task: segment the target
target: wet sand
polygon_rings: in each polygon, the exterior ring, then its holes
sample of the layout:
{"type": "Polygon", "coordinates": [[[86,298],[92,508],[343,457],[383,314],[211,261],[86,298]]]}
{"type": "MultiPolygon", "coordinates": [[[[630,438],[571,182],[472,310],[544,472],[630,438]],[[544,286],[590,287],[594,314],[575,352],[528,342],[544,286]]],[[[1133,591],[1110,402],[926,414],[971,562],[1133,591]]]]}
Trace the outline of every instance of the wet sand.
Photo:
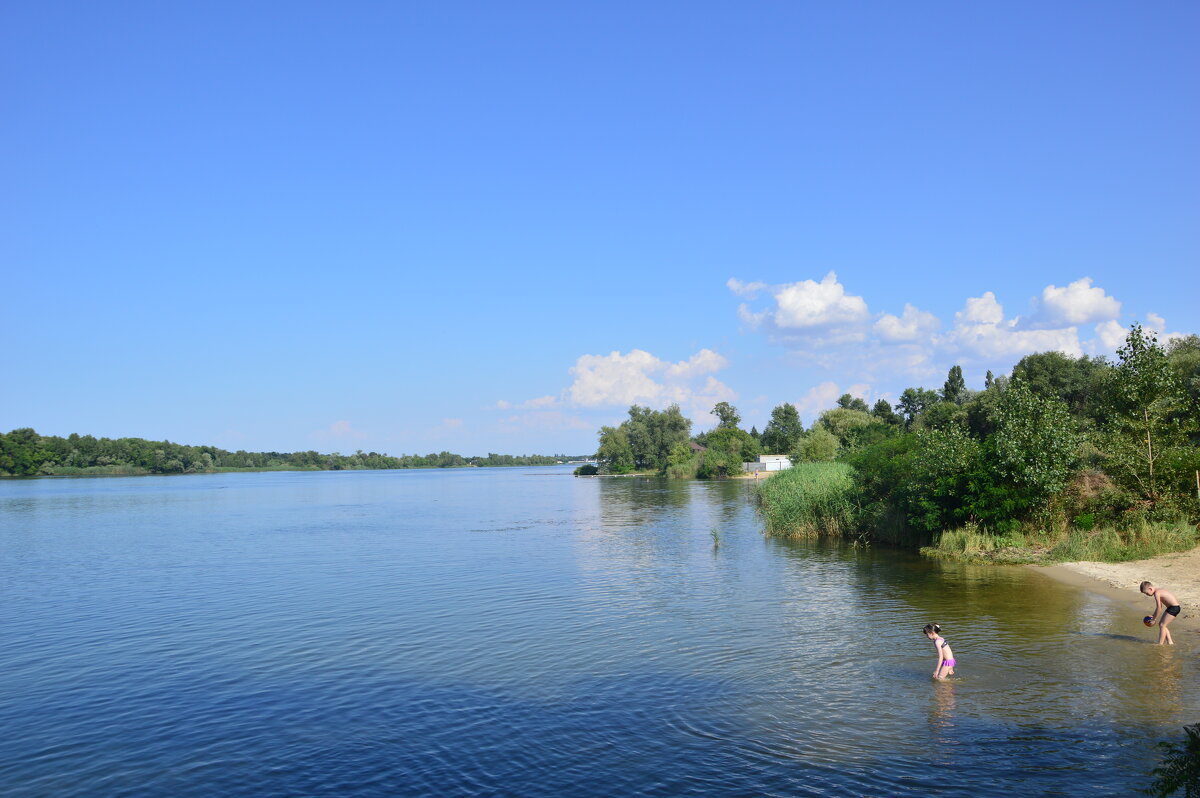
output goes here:
{"type": "Polygon", "coordinates": [[[1181,613],[1171,626],[1172,630],[1186,630],[1190,635],[1200,635],[1200,546],[1187,552],[1171,554],[1144,560],[1119,563],[1079,562],[1065,563],[1049,566],[1029,566],[1054,579],[1106,596],[1143,614],[1148,614],[1153,607],[1153,600],[1137,590],[1141,582],[1147,580],[1172,592],[1181,604],[1181,613]]]}

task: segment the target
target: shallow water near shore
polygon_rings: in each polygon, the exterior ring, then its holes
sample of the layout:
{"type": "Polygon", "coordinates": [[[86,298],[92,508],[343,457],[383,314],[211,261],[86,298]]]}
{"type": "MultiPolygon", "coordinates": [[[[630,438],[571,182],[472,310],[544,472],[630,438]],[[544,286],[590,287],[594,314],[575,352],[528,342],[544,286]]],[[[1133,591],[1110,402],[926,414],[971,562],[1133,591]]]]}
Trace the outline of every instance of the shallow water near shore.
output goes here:
{"type": "Polygon", "coordinates": [[[1029,569],[938,563],[902,552],[764,539],[749,483],[573,478],[568,468],[254,473],[163,477],[0,481],[0,725],[0,792],[9,795],[906,795],[1127,795],[1148,786],[1159,739],[1180,739],[1182,725],[1200,720],[1200,674],[1193,635],[1178,634],[1174,649],[1150,645],[1154,634],[1127,608],[1029,569]],[[929,680],[937,654],[919,630],[929,620],[941,623],[959,662],[958,675],[944,684],[929,680]]]}

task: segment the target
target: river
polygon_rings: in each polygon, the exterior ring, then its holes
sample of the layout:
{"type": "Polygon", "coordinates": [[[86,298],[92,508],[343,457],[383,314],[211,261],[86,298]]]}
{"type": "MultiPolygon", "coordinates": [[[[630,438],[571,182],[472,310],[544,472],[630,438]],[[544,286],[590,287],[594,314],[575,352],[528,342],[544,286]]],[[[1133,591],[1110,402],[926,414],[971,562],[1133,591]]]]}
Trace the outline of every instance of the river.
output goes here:
{"type": "Polygon", "coordinates": [[[764,537],[749,483],[572,477],[569,468],[274,473],[0,481],[0,793],[13,796],[426,795],[464,796],[889,795],[1128,795],[1149,785],[1160,739],[1182,739],[1181,726],[1200,720],[1200,671],[1194,646],[1155,647],[1138,614],[1106,598],[1055,582],[1034,569],[941,564],[889,549],[777,541],[764,537]],[[940,622],[959,662],[958,675],[944,684],[930,681],[936,654],[920,627],[940,622]]]}

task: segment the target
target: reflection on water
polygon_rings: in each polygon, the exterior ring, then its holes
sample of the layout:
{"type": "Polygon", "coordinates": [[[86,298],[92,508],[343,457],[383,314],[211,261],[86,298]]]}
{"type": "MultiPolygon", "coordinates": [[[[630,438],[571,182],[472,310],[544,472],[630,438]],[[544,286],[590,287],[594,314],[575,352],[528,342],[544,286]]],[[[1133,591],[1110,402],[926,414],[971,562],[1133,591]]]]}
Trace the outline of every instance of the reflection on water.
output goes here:
{"type": "Polygon", "coordinates": [[[1147,785],[1156,753],[1148,742],[1172,736],[1200,710],[1195,651],[1150,646],[1134,613],[1030,570],[934,563],[901,552],[764,539],[749,483],[572,478],[566,469],[224,475],[198,477],[0,482],[0,630],[0,788],[11,794],[668,795],[1129,794],[1147,785]],[[930,679],[936,653],[920,629],[939,622],[959,661],[956,676],[941,684],[930,679]]]}

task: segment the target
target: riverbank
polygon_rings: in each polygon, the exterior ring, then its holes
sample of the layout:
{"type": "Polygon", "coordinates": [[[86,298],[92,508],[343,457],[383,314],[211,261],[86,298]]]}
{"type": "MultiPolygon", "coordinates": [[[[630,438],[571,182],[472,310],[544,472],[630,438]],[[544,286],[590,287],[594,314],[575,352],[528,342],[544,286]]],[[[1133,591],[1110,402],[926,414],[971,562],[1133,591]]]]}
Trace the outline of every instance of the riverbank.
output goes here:
{"type": "Polygon", "coordinates": [[[1185,642],[1192,647],[1200,645],[1200,546],[1189,551],[1164,555],[1143,560],[1117,563],[1091,562],[1069,562],[1043,566],[1035,565],[1026,566],[1052,579],[1106,597],[1122,608],[1127,608],[1133,616],[1148,614],[1152,600],[1138,592],[1140,583],[1147,580],[1170,590],[1181,603],[1181,614],[1170,626],[1178,642],[1185,642]]]}

